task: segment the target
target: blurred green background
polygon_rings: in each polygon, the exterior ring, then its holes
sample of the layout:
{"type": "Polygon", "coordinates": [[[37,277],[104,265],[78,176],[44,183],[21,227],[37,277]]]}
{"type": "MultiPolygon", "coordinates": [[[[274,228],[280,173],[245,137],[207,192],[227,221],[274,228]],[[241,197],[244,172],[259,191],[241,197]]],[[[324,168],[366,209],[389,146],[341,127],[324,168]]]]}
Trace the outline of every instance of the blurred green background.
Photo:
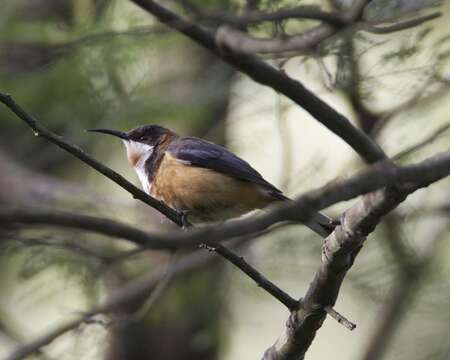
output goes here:
{"type": "MultiPolygon", "coordinates": [[[[364,166],[347,145],[295,105],[268,88],[257,85],[187,39],[162,26],[127,0],[3,0],[0,15],[0,92],[6,92],[48,128],[76,144],[135,183],[138,179],[129,167],[120,141],[84,132],[91,127],[104,127],[128,130],[142,124],[161,124],[182,134],[202,137],[230,147],[291,197],[325,184],[337,177],[347,177],[364,166]]],[[[398,161],[412,163],[450,148],[450,97],[450,2],[437,6],[435,1],[377,0],[368,5],[364,18],[374,21],[408,15],[411,10],[442,10],[441,18],[417,27],[385,35],[345,31],[323,42],[314,52],[267,57],[274,66],[281,67],[374,137],[391,157],[443,128],[436,140],[398,161]]],[[[217,261],[173,279],[163,295],[139,321],[130,323],[113,322],[135,311],[137,304],[128,304],[111,315],[113,325],[87,324],[50,344],[35,358],[50,359],[258,359],[280,334],[288,315],[285,309],[234,268],[217,261]]],[[[450,359],[450,236],[449,231],[450,181],[446,179],[413,195],[370,237],[344,283],[336,308],[359,325],[352,333],[330,319],[325,322],[308,354],[308,359],[359,359],[396,281],[399,267],[385,240],[394,230],[412,253],[420,253],[427,243],[439,237],[439,250],[431,269],[420,283],[385,359],[450,359]]],[[[172,254],[146,251],[119,261],[115,258],[135,248],[126,242],[77,231],[52,228],[0,229],[0,358],[66,319],[83,312],[115,290],[143,273],[163,269],[171,262],[172,254]]],[[[0,106],[0,206],[60,209],[113,218],[150,230],[174,228],[157,213],[132,199],[128,193],[60,149],[39,138],[4,106],[0,106]]],[[[288,226],[238,249],[246,259],[289,293],[298,298],[305,292],[320,261],[320,239],[300,226],[288,226]]],[[[251,26],[250,33],[267,38],[281,32],[292,34],[309,27],[314,22],[291,20],[282,23],[251,26]]],[[[204,12],[240,12],[245,5],[243,1],[191,1],[204,12]]],[[[267,1],[256,2],[259,10],[270,11],[299,4],[295,1],[267,1]]],[[[163,1],[169,7],[194,19],[187,1],[163,1]]],[[[326,210],[329,215],[337,216],[350,205],[351,201],[326,210]]],[[[329,1],[299,1],[303,5],[330,7],[329,1]]]]}

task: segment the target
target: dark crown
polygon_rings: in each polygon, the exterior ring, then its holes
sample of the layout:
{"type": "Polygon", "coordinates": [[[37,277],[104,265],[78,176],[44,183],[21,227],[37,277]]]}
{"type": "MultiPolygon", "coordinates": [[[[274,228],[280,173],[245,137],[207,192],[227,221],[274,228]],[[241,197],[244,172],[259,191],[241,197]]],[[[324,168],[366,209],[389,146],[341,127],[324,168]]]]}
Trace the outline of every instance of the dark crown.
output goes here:
{"type": "Polygon", "coordinates": [[[174,132],[168,129],[158,125],[144,125],[146,126],[141,126],[132,130],[127,133],[128,139],[134,141],[141,142],[152,145],[159,143],[164,136],[168,135],[172,137],[178,136],[174,132]]]}

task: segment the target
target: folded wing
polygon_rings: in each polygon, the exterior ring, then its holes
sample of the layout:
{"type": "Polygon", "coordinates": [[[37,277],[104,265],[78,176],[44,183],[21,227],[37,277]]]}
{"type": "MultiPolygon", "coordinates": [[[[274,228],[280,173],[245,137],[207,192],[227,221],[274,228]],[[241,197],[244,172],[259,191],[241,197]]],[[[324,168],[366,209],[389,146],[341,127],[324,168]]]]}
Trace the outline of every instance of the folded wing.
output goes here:
{"type": "Polygon", "coordinates": [[[190,165],[198,167],[210,169],[228,176],[260,185],[264,189],[268,190],[271,195],[276,198],[282,200],[286,199],[280,190],[265,180],[260,173],[244,160],[238,157],[223,147],[205,140],[193,137],[185,137],[174,141],[166,150],[178,159],[183,161],[190,165]]]}

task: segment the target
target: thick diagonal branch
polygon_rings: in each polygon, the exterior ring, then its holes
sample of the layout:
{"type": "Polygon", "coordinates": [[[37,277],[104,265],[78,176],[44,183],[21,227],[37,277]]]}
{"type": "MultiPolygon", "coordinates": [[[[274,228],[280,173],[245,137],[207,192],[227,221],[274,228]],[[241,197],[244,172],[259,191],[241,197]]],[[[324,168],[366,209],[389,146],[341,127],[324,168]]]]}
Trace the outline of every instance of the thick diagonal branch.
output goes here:
{"type": "Polygon", "coordinates": [[[341,138],[355,150],[362,158],[371,163],[382,159],[386,157],[380,147],[369,137],[361,131],[353,126],[349,120],[307,89],[298,81],[293,79],[283,72],[252,56],[240,53],[236,53],[227,49],[220,48],[216,42],[214,35],[208,31],[184,19],[162,6],[151,0],[130,0],[155,16],[161,22],[185,35],[197,43],[213,53],[238,70],[244,73],[257,82],[267,86],[284,95],[306,110],[318,121],[341,138]]]}
{"type": "MultiPolygon", "coordinates": [[[[325,241],[322,248],[322,262],[302,302],[302,308],[291,315],[289,325],[275,344],[266,351],[263,360],[294,360],[302,359],[312,342],[317,331],[321,326],[326,317],[325,308],[329,306],[333,306],[336,300],[343,280],[347,272],[351,267],[366,238],[375,228],[384,216],[404,201],[409,194],[438,180],[430,178],[426,179],[418,175],[414,181],[399,183],[398,185],[367,194],[360,201],[345,212],[341,219],[341,224],[325,241]]],[[[431,177],[433,172],[429,167],[431,177]]]]}

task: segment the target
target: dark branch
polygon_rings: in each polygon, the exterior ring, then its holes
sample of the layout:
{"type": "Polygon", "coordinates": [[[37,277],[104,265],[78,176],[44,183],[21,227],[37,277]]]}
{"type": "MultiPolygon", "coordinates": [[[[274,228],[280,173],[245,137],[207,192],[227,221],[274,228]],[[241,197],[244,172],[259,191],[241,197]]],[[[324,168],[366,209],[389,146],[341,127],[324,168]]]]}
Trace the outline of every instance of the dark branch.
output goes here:
{"type": "Polygon", "coordinates": [[[326,306],[324,309],[328,315],[335,319],[336,321],[344,326],[348,329],[352,331],[356,328],[356,324],[350,321],[331,307],[332,306],[326,306]]]}
{"type": "MultiPolygon", "coordinates": [[[[82,149],[70,144],[38,123],[36,120],[29,115],[10,97],[0,93],[0,100],[8,106],[15,114],[29,125],[34,131],[36,136],[41,136],[72,154],[118,184],[123,188],[133,194],[133,196],[145,202],[159,211],[181,226],[185,224],[180,217],[178,213],[163,203],[148,195],[130,183],[120,175],[97,161],[85,153],[82,149]]],[[[90,230],[98,231],[101,229],[111,236],[120,237],[127,235],[141,245],[152,247],[165,245],[163,241],[155,241],[145,233],[122,224],[102,219],[83,216],[73,217],[62,214],[56,214],[51,218],[42,218],[39,220],[52,221],[58,221],[60,226],[73,227],[85,226],[90,230]]],[[[221,255],[232,263],[253,279],[263,288],[291,309],[293,305],[290,297],[268,280],[254,268],[221,245],[217,247],[217,253],[221,255]]],[[[209,245],[212,243],[200,235],[195,241],[209,245]]],[[[215,241],[211,245],[216,246],[215,241]]],[[[26,216],[22,217],[25,221],[26,216]]]]}
{"type": "Polygon", "coordinates": [[[259,215],[218,224],[195,228],[183,232],[177,231],[166,233],[146,233],[130,226],[106,219],[63,212],[4,209],[0,211],[0,224],[44,224],[85,229],[111,236],[125,238],[141,246],[157,249],[172,249],[197,246],[202,243],[208,244],[205,239],[213,239],[218,242],[240,236],[250,235],[266,229],[275,224],[285,221],[307,221],[312,212],[326,208],[339,202],[349,200],[363,194],[367,194],[387,186],[395,184],[406,184],[411,191],[437,181],[450,174],[450,149],[448,151],[434,156],[416,164],[404,166],[396,166],[389,163],[380,163],[348,179],[337,182],[307,193],[290,202],[284,202],[270,210],[259,215]]]}
{"type": "Polygon", "coordinates": [[[413,19],[398,22],[392,25],[386,26],[379,26],[368,23],[360,23],[360,29],[369,32],[377,34],[386,34],[404,30],[421,25],[426,22],[431,21],[443,15],[439,11],[431,14],[420,17],[413,19]]]}
{"type": "Polygon", "coordinates": [[[341,26],[346,23],[342,18],[340,12],[327,12],[311,6],[297,6],[299,7],[281,9],[270,13],[266,13],[255,11],[246,11],[243,15],[237,16],[230,14],[218,13],[216,14],[212,13],[202,14],[200,19],[211,20],[229,24],[238,27],[255,24],[257,23],[271,21],[280,21],[290,19],[308,19],[321,21],[336,26],[341,26]]]}
{"type": "Polygon", "coordinates": [[[228,63],[254,80],[275,90],[289,98],[308,112],[316,119],[346,142],[363,158],[369,163],[378,161],[386,157],[380,147],[369,137],[361,131],[354,127],[348,119],[339,113],[307,89],[298,81],[291,78],[281,71],[251,56],[222,49],[217,45],[213,34],[194,24],[181,18],[169,10],[151,0],[131,0],[136,4],[153,15],[161,22],[187,36],[228,63]]]}
{"type": "Polygon", "coordinates": [[[327,23],[319,25],[300,34],[266,39],[252,37],[245,32],[228,26],[222,26],[217,32],[216,37],[216,41],[219,47],[225,47],[241,53],[251,54],[258,53],[280,53],[294,51],[299,52],[314,49],[319,43],[335,34],[341,29],[348,25],[349,26],[359,18],[364,7],[367,1],[363,0],[355,1],[351,9],[338,13],[334,13],[331,17],[335,20],[334,24],[327,23]]]}
{"type": "Polygon", "coordinates": [[[290,296],[257,271],[247,263],[243,257],[237,256],[219,243],[208,241],[209,244],[204,246],[207,250],[213,251],[219,254],[237,267],[255,281],[257,285],[265,290],[287,307],[290,311],[295,310],[299,307],[299,302],[290,296]]]}
{"type": "MultiPolygon", "coordinates": [[[[362,247],[367,236],[372,232],[382,219],[386,215],[404,201],[409,194],[438,180],[434,175],[427,179],[425,178],[436,158],[431,158],[428,166],[423,169],[422,174],[416,173],[412,183],[402,182],[390,187],[367,194],[357,203],[345,212],[341,219],[341,225],[337,226],[335,230],[324,242],[322,249],[322,262],[302,302],[302,307],[296,312],[291,315],[290,325],[276,344],[267,350],[264,356],[263,360],[295,360],[302,359],[312,342],[318,329],[322,324],[326,316],[325,307],[334,305],[344,278],[362,247]]],[[[445,172],[450,175],[450,164],[447,163],[445,172]]],[[[414,166],[414,172],[418,168],[414,166]]]]}
{"type": "Polygon", "coordinates": [[[62,137],[55,134],[43,126],[35,119],[24,110],[8,95],[0,93],[0,101],[4,104],[21,119],[31,127],[35,136],[42,137],[73,155],[99,172],[116,183],[131,194],[136,198],[159,211],[171,220],[180,226],[182,225],[181,218],[178,213],[158,200],[150,196],[132,184],[119,174],[99,162],[87,154],[80,148],[65,141],[62,137]]]}
{"type": "Polygon", "coordinates": [[[216,41],[219,46],[229,48],[235,51],[246,54],[251,54],[258,53],[262,54],[267,53],[280,53],[292,51],[300,52],[312,49],[325,39],[335,34],[338,30],[333,26],[325,24],[319,25],[300,34],[296,35],[265,39],[261,38],[256,38],[249,35],[245,32],[229,26],[221,26],[216,33],[216,41]]]}

